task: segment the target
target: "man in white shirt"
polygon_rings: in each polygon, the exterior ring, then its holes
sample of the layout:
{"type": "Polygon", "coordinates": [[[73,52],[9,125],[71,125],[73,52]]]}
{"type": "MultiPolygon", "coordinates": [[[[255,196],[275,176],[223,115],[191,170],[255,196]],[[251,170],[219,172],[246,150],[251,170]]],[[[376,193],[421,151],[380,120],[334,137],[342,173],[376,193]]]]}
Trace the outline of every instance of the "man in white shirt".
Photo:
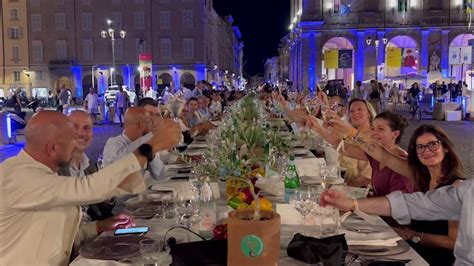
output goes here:
{"type": "MultiPolygon", "coordinates": [[[[124,118],[123,133],[117,136],[108,139],[104,148],[103,155],[103,161],[104,165],[110,164],[131,153],[143,144],[148,142],[153,136],[152,130],[153,126],[153,120],[149,113],[143,107],[132,107],[127,109],[124,118]]],[[[163,180],[166,178],[164,165],[159,156],[155,156],[152,161],[149,162],[146,170],[148,170],[152,178],[156,180],[163,180]]]]}
{"type": "MultiPolygon", "coordinates": [[[[72,259],[77,255],[81,246],[95,237],[100,233],[106,231],[112,231],[118,228],[126,228],[135,225],[133,216],[123,213],[113,216],[111,212],[114,206],[114,201],[106,201],[101,203],[90,205],[81,205],[82,214],[81,225],[75,238],[72,259]]],[[[81,178],[99,171],[95,163],[91,163],[84,151],[92,144],[93,130],[92,120],[86,112],[79,110],[74,110],[68,117],[74,125],[76,132],[76,137],[77,145],[75,150],[72,155],[72,159],[68,167],[58,170],[58,175],[69,176],[76,178],[81,178]]]]}
{"type": "Polygon", "coordinates": [[[145,191],[143,180],[139,172],[149,160],[152,152],[171,148],[179,142],[180,129],[174,122],[162,122],[163,126],[158,129],[162,138],[154,137],[146,144],[124,158],[92,175],[79,178],[60,176],[56,174],[59,168],[67,166],[77,145],[74,126],[69,119],[60,113],[51,111],[44,111],[39,113],[29,121],[25,131],[26,144],[24,149],[16,156],[9,159],[0,165],[0,265],[67,265],[74,238],[78,230],[81,215],[79,205],[101,202],[114,196],[145,191]]]}
{"type": "Polygon", "coordinates": [[[84,107],[88,112],[94,124],[95,124],[97,119],[96,117],[98,113],[98,96],[95,90],[95,88],[91,87],[89,94],[86,97],[84,103],[84,107]]]}

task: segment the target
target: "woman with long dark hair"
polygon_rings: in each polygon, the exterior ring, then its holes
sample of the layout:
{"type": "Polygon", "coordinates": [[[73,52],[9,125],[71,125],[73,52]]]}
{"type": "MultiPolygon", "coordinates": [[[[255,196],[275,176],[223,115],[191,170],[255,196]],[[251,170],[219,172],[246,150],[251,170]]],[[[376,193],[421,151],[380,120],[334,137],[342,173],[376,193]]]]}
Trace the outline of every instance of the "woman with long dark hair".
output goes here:
{"type": "MultiPolygon", "coordinates": [[[[463,165],[454,148],[454,144],[443,130],[433,125],[422,125],[414,131],[409,142],[408,157],[404,158],[394,155],[366,135],[358,135],[351,141],[359,146],[369,155],[379,161],[383,161],[392,170],[413,180],[418,189],[423,192],[428,192],[447,185],[456,185],[463,180],[461,176],[463,171],[463,165]]],[[[427,260],[430,265],[451,265],[454,261],[453,251],[459,223],[455,221],[439,220],[441,221],[413,221],[411,228],[403,227],[395,230],[406,240],[427,260]]],[[[353,130],[345,124],[335,120],[329,123],[337,130],[348,134],[353,130]]]]}

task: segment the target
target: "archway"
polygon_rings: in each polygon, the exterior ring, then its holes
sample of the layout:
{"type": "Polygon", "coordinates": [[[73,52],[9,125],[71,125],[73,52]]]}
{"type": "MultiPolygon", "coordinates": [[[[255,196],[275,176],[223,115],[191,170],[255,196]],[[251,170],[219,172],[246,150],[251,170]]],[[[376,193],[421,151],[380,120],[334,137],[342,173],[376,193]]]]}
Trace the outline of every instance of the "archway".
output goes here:
{"type": "Polygon", "coordinates": [[[116,74],[115,79],[115,84],[118,85],[124,85],[124,83],[122,75],[118,74],[116,74]]]}
{"type": "MultiPolygon", "coordinates": [[[[90,91],[90,89],[92,86],[92,75],[89,74],[89,75],[84,76],[82,80],[83,94],[83,99],[85,99],[85,98],[90,91]]],[[[98,81],[96,77],[94,77],[94,87],[97,89],[98,88],[98,81]]],[[[96,89],[96,92],[98,91],[96,89]]]]}
{"type": "Polygon", "coordinates": [[[389,40],[386,46],[385,71],[385,78],[390,79],[400,79],[404,76],[409,75],[415,76],[419,74],[419,63],[418,65],[419,53],[418,44],[412,37],[403,35],[399,35],[394,37],[389,40]],[[400,67],[389,67],[387,61],[389,50],[394,50],[391,48],[401,48],[400,67]]]}
{"type": "MultiPolygon", "coordinates": [[[[452,77],[453,82],[457,82],[462,80],[465,81],[467,80],[466,74],[471,73],[471,70],[469,65],[463,65],[465,66],[457,65],[451,65],[448,74],[452,77]]],[[[474,35],[472,34],[460,34],[453,39],[450,44],[450,47],[469,47],[469,40],[470,40],[474,39],[474,35]]],[[[468,86],[471,87],[470,83],[468,86]]]]}
{"type": "Polygon", "coordinates": [[[180,79],[180,83],[182,87],[185,87],[189,89],[194,89],[196,81],[194,75],[188,72],[184,72],[186,73],[183,73],[180,79]]]}
{"type": "Polygon", "coordinates": [[[60,77],[56,79],[55,86],[56,90],[58,90],[63,86],[72,90],[72,79],[66,76],[60,76],[60,77]]]}
{"type": "Polygon", "coordinates": [[[345,85],[350,85],[354,84],[354,60],[353,45],[350,40],[344,37],[333,37],[327,41],[323,46],[322,51],[323,58],[322,65],[322,76],[326,76],[326,80],[342,79],[345,85]],[[338,68],[327,68],[328,62],[324,62],[324,54],[331,50],[338,50],[338,61],[341,61],[341,59],[347,59],[342,68],[339,64],[342,62],[338,62],[338,68]],[[351,51],[342,53],[341,50],[349,50],[351,51]]]}
{"type": "Polygon", "coordinates": [[[163,73],[159,75],[157,82],[158,88],[157,92],[158,92],[160,96],[165,88],[166,87],[170,88],[171,84],[173,81],[173,79],[171,75],[167,73],[163,73]]]}

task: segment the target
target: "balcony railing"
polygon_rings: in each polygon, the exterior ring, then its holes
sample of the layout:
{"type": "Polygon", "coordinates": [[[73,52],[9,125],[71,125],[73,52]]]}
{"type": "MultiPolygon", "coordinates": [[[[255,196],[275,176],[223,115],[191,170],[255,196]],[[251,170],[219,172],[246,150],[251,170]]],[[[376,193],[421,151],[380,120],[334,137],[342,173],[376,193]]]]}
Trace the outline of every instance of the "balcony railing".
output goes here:
{"type": "MultiPolygon", "coordinates": [[[[458,9],[452,10],[420,10],[410,11],[402,13],[395,10],[385,12],[369,11],[352,12],[343,15],[330,12],[325,12],[322,17],[325,27],[329,28],[333,27],[342,28],[350,28],[359,27],[363,28],[368,27],[379,27],[383,26],[388,27],[411,26],[440,26],[457,25],[455,26],[467,25],[469,19],[466,10],[458,9]]],[[[303,20],[316,20],[322,16],[319,15],[311,18],[308,16],[303,17],[303,20]]]]}

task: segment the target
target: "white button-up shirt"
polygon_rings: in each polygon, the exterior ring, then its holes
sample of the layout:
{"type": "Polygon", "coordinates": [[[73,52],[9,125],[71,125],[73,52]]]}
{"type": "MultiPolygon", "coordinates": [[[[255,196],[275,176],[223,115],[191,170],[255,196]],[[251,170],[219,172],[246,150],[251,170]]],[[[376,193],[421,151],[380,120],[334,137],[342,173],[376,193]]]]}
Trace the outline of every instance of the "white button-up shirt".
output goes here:
{"type": "Polygon", "coordinates": [[[101,202],[114,196],[143,192],[145,188],[142,176],[138,173],[141,167],[136,157],[132,154],[94,174],[81,178],[75,178],[59,176],[48,167],[34,159],[23,150],[18,155],[7,160],[0,165],[0,265],[68,265],[72,245],[80,223],[80,205],[96,203],[101,202]],[[121,183],[132,174],[125,185],[121,183]]]}
{"type": "Polygon", "coordinates": [[[417,220],[456,220],[460,221],[458,233],[454,249],[454,254],[456,258],[455,265],[461,266],[474,265],[474,252],[473,248],[474,242],[474,210],[473,206],[474,200],[474,180],[470,179],[461,183],[458,187],[452,186],[446,186],[424,194],[420,192],[409,194],[403,194],[399,191],[393,192],[387,196],[390,202],[391,210],[393,218],[401,224],[408,224],[412,219],[417,220]]]}
{"type": "MultiPolygon", "coordinates": [[[[119,135],[108,139],[104,148],[103,155],[103,159],[104,165],[110,164],[131,153],[137,149],[143,144],[147,143],[153,136],[153,134],[149,133],[141,137],[134,141],[132,141],[123,133],[119,135]]],[[[147,164],[147,169],[153,179],[158,180],[162,180],[166,179],[166,173],[164,165],[160,157],[158,152],[152,161],[147,164]]]]}

